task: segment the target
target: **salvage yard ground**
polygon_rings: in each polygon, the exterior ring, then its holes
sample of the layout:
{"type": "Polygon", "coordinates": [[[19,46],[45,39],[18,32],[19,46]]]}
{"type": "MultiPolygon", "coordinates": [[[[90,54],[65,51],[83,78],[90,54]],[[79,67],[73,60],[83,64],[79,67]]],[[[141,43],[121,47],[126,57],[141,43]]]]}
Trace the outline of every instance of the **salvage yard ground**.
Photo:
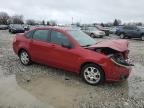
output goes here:
{"type": "MultiPolygon", "coordinates": [[[[62,70],[56,69],[43,65],[37,64],[33,64],[30,66],[26,67],[21,64],[17,56],[13,53],[12,46],[12,42],[14,35],[8,33],[8,31],[0,31],[0,108],[143,108],[144,106],[144,42],[137,39],[133,39],[129,40],[130,56],[132,58],[135,65],[132,70],[132,72],[128,80],[120,83],[106,83],[96,86],[91,86],[84,83],[76,74],[66,72],[62,70]]],[[[114,35],[100,39],[96,39],[96,41],[104,41],[110,39],[117,39],[118,37],[114,35]]]]}

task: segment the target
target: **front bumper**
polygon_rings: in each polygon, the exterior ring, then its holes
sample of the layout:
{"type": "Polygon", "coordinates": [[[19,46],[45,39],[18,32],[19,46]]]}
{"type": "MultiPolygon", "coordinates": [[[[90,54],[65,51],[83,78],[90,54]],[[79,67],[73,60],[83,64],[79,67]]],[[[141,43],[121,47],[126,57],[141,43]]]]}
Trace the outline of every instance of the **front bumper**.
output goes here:
{"type": "Polygon", "coordinates": [[[127,80],[127,79],[129,76],[131,72],[131,68],[127,69],[129,68],[115,67],[112,72],[110,77],[109,75],[106,80],[109,81],[116,81],[117,82],[127,80]]]}
{"type": "Polygon", "coordinates": [[[105,80],[108,81],[112,81],[117,82],[126,80],[129,76],[131,72],[132,68],[131,66],[126,67],[122,66],[116,64],[111,61],[109,61],[108,64],[107,63],[104,67],[105,75],[105,80]]]}

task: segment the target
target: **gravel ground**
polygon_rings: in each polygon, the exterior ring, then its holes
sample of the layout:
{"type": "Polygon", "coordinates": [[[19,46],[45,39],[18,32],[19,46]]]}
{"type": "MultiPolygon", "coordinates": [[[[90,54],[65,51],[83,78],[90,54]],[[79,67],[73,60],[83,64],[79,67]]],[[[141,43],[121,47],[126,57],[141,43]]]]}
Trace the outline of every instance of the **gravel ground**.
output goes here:
{"type": "MultiPolygon", "coordinates": [[[[132,70],[131,74],[127,81],[119,83],[106,83],[96,86],[92,86],[85,84],[77,75],[62,70],[56,69],[43,65],[37,64],[33,64],[30,66],[26,67],[21,64],[17,56],[13,53],[12,46],[12,42],[14,35],[8,33],[8,31],[0,31],[0,108],[144,108],[144,66],[143,68],[144,62],[144,42],[137,39],[128,40],[130,44],[129,43],[130,53],[130,57],[132,58],[135,65],[132,70]]],[[[99,41],[104,41],[110,39],[117,39],[117,36],[111,35],[110,37],[106,37],[103,39],[95,39],[99,41]]]]}

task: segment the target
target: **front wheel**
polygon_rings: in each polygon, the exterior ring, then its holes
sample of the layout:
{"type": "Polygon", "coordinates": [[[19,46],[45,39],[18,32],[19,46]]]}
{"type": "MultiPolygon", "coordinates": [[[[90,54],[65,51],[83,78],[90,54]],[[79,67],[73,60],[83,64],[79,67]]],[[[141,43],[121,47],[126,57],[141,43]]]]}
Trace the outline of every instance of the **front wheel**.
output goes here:
{"type": "Polygon", "coordinates": [[[141,38],[142,41],[144,41],[144,34],[141,38]]]}
{"type": "Polygon", "coordinates": [[[20,52],[19,57],[22,64],[25,65],[30,65],[31,64],[31,60],[29,54],[28,55],[27,51],[23,50],[21,51],[20,52]]]}
{"type": "Polygon", "coordinates": [[[96,35],[92,33],[91,35],[90,33],[90,37],[94,38],[95,36],[96,35]]]}
{"type": "Polygon", "coordinates": [[[123,35],[122,33],[120,36],[121,39],[124,39],[125,37],[124,33],[123,35]]]}
{"type": "Polygon", "coordinates": [[[86,65],[82,68],[81,73],[83,80],[87,83],[91,85],[96,85],[104,81],[104,74],[101,68],[98,66],[94,64],[88,64],[86,65]]]}

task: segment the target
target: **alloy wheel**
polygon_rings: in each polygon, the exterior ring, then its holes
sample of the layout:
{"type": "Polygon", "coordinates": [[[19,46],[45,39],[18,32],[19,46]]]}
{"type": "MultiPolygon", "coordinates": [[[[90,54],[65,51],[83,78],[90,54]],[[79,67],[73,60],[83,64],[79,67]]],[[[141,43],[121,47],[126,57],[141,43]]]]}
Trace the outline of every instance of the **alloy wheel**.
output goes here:
{"type": "Polygon", "coordinates": [[[126,38],[125,37],[124,34],[121,34],[120,37],[122,39],[126,38]]]}
{"type": "Polygon", "coordinates": [[[22,63],[22,64],[27,65],[30,63],[30,59],[28,53],[26,51],[22,51],[20,54],[20,59],[22,63]]]}
{"type": "Polygon", "coordinates": [[[100,71],[96,68],[94,67],[87,67],[84,71],[84,77],[87,82],[91,84],[95,84],[99,82],[101,77],[100,71]]]}
{"type": "Polygon", "coordinates": [[[96,36],[93,34],[91,34],[90,37],[94,38],[96,36]]]}
{"type": "Polygon", "coordinates": [[[144,41],[144,36],[143,37],[142,35],[141,40],[144,41]]]}

